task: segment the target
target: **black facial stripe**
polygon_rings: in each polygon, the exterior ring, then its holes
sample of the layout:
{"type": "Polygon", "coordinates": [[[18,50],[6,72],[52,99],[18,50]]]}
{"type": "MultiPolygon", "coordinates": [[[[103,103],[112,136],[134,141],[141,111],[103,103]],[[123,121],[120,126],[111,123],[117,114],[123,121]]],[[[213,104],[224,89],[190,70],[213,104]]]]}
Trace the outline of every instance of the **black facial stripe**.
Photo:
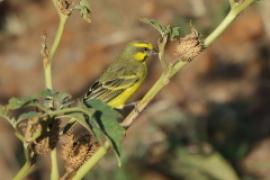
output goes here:
{"type": "Polygon", "coordinates": [[[143,52],[150,51],[150,49],[146,47],[138,47],[135,49],[139,52],[143,52]]]}

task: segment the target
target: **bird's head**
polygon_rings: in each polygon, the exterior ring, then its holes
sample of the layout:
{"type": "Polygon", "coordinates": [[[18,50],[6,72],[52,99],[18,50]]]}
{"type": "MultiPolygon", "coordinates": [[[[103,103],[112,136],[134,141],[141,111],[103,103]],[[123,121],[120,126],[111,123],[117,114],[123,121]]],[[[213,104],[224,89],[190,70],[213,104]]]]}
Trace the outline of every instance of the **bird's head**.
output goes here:
{"type": "Polygon", "coordinates": [[[124,53],[129,59],[133,59],[137,61],[144,61],[150,56],[154,56],[152,55],[157,54],[152,44],[147,42],[132,42],[127,45],[128,46],[124,49],[124,53]]]}

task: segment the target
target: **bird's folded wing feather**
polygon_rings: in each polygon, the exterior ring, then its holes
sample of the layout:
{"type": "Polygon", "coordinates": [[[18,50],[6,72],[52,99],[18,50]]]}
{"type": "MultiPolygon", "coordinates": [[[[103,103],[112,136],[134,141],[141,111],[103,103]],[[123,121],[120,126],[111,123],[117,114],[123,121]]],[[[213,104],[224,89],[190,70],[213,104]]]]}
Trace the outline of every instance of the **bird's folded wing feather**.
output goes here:
{"type": "Polygon", "coordinates": [[[130,72],[125,74],[123,73],[125,72],[120,73],[118,72],[117,76],[113,76],[113,75],[103,79],[103,80],[96,81],[89,90],[84,99],[99,99],[103,101],[103,102],[107,102],[115,98],[116,97],[128,88],[135,84],[138,80],[139,82],[139,77],[136,76],[136,74],[130,72]]]}

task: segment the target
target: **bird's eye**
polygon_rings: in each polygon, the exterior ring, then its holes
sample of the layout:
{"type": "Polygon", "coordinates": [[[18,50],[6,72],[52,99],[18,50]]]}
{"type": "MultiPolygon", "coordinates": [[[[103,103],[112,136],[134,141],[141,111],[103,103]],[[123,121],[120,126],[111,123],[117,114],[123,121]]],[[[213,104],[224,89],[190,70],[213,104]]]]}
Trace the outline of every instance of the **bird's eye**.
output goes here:
{"type": "Polygon", "coordinates": [[[145,52],[148,51],[148,48],[143,48],[144,53],[145,52]]]}

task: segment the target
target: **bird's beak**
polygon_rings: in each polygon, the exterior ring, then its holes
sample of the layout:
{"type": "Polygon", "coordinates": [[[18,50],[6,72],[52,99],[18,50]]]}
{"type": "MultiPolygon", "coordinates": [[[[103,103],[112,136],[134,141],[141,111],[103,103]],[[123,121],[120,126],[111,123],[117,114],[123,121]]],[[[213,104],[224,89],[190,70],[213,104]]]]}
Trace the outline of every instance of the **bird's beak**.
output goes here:
{"type": "Polygon", "coordinates": [[[155,49],[152,50],[148,52],[150,53],[147,55],[151,56],[154,56],[158,54],[157,50],[155,49]]]}

